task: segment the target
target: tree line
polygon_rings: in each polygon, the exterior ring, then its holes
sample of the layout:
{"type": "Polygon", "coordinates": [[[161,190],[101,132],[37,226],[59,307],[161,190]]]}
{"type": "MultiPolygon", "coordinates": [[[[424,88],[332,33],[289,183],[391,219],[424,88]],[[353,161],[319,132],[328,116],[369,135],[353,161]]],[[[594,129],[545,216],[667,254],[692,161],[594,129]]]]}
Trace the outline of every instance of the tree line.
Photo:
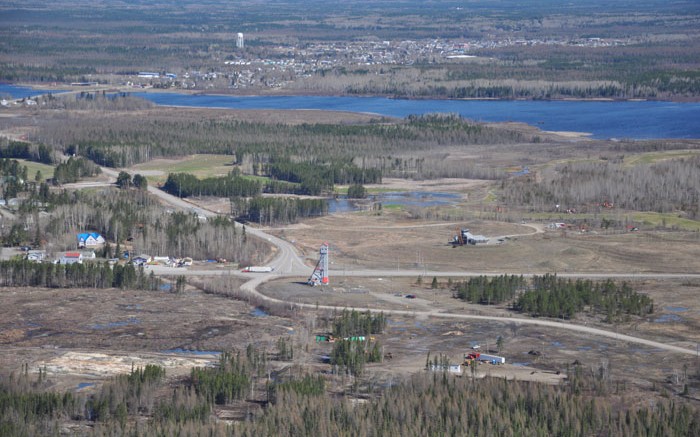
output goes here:
{"type": "Polygon", "coordinates": [[[642,316],[653,313],[654,308],[652,299],[646,295],[635,292],[629,283],[625,282],[618,283],[610,279],[604,281],[578,280],[559,278],[555,275],[548,274],[527,280],[523,276],[509,275],[502,275],[494,277],[476,277],[460,282],[453,283],[452,288],[457,298],[473,303],[491,305],[509,302],[515,311],[529,313],[536,317],[542,316],[569,319],[583,311],[604,315],[604,321],[608,323],[629,319],[631,315],[642,316]]]}
{"type": "Polygon", "coordinates": [[[371,341],[368,337],[362,341],[354,339],[337,339],[333,344],[333,348],[330,357],[330,364],[334,366],[334,373],[340,374],[351,375],[357,377],[361,376],[364,371],[366,363],[370,363],[381,362],[383,358],[381,345],[375,341],[371,341]]]}
{"type": "Polygon", "coordinates": [[[101,173],[101,168],[89,160],[81,157],[76,158],[71,156],[68,160],[57,165],[54,170],[53,182],[58,185],[77,182],[84,177],[90,177],[95,176],[101,173]]]}
{"type": "Polygon", "coordinates": [[[627,282],[617,283],[610,279],[604,281],[578,280],[559,278],[555,275],[546,275],[532,277],[532,288],[523,292],[513,304],[513,308],[517,311],[529,313],[534,316],[540,316],[570,319],[577,313],[587,309],[593,313],[604,314],[606,323],[610,323],[629,319],[630,315],[642,316],[653,313],[654,307],[652,299],[645,295],[635,292],[627,282]]]}
{"type": "Polygon", "coordinates": [[[25,260],[8,260],[0,262],[0,285],[8,287],[35,287],[58,288],[93,288],[97,289],[114,288],[121,288],[145,290],[158,290],[163,281],[159,278],[155,277],[152,272],[147,276],[142,267],[136,268],[132,264],[110,266],[107,262],[100,263],[91,262],[68,264],[36,263],[25,260]]]}
{"type": "Polygon", "coordinates": [[[7,158],[22,159],[47,164],[49,165],[55,163],[54,153],[52,149],[44,144],[40,144],[34,145],[29,142],[9,140],[6,138],[0,138],[0,158],[7,158]]]}
{"type": "Polygon", "coordinates": [[[676,211],[682,211],[694,219],[700,217],[700,180],[696,177],[700,170],[700,155],[686,158],[670,159],[650,164],[625,165],[624,158],[618,162],[605,161],[587,162],[577,162],[557,165],[541,171],[539,180],[532,178],[523,178],[511,179],[503,182],[503,197],[506,204],[513,205],[526,205],[537,210],[551,210],[555,204],[585,212],[596,208],[604,202],[609,202],[620,208],[641,211],[652,211],[662,213],[676,211]]]}
{"type": "Polygon", "coordinates": [[[231,174],[221,177],[212,177],[200,179],[193,175],[188,173],[170,173],[162,189],[171,194],[182,198],[193,196],[241,197],[250,197],[258,195],[262,192],[263,185],[260,181],[244,177],[231,174]]]}
{"type": "Polygon", "coordinates": [[[494,277],[490,277],[482,276],[471,278],[465,281],[453,283],[453,287],[456,297],[469,302],[487,305],[499,304],[506,301],[513,299],[519,291],[523,290],[527,282],[523,276],[511,275],[501,275],[494,277]]]}
{"type": "Polygon", "coordinates": [[[230,155],[246,174],[262,173],[262,166],[274,162],[307,162],[328,163],[350,160],[366,174],[353,170],[333,171],[341,183],[369,181],[377,178],[366,171],[373,166],[361,164],[364,158],[383,156],[409,157],[419,151],[429,150],[437,145],[462,147],[473,145],[510,144],[530,141],[532,135],[501,127],[494,127],[463,119],[456,115],[438,116],[415,116],[398,121],[382,119],[354,124],[305,123],[293,124],[239,120],[226,116],[198,120],[185,111],[146,110],[146,115],[124,111],[108,113],[109,123],[104,122],[106,115],[81,113],[79,117],[68,113],[42,120],[36,131],[29,134],[32,141],[45,144],[55,150],[88,158],[101,165],[113,167],[126,167],[161,157],[169,158],[197,153],[212,153],[230,155]]]}
{"type": "Polygon", "coordinates": [[[7,200],[17,197],[18,194],[26,191],[29,189],[28,178],[28,172],[27,167],[20,164],[20,162],[15,159],[5,158],[0,158],[0,198],[7,200]]]}
{"type": "Polygon", "coordinates": [[[328,203],[326,199],[313,198],[309,199],[290,197],[267,197],[258,196],[251,198],[235,198],[231,199],[232,209],[233,214],[240,220],[247,221],[269,226],[279,224],[295,223],[301,218],[322,216],[327,214],[328,210],[328,203]]]}
{"type": "Polygon", "coordinates": [[[218,217],[204,220],[192,212],[175,212],[166,210],[144,190],[123,190],[112,187],[94,191],[76,191],[66,196],[67,203],[56,205],[51,215],[42,226],[43,237],[54,241],[54,247],[75,248],[75,235],[80,232],[96,231],[102,234],[110,243],[108,248],[111,254],[120,254],[126,247],[137,254],[145,253],[156,256],[190,257],[200,259],[216,259],[223,258],[229,261],[254,265],[266,256],[268,249],[264,242],[246,236],[245,229],[227,217],[218,217]]]}
{"type": "Polygon", "coordinates": [[[240,354],[223,353],[219,360],[219,365],[214,368],[193,368],[190,373],[190,383],[200,397],[206,400],[207,403],[212,404],[225,405],[234,400],[242,399],[249,392],[252,381],[252,369],[249,369],[248,361],[241,358],[240,354]]]}
{"type": "Polygon", "coordinates": [[[366,183],[381,183],[381,170],[376,168],[360,169],[350,160],[335,160],[328,162],[293,162],[285,158],[264,164],[258,163],[253,166],[255,176],[267,176],[271,178],[263,182],[247,177],[240,176],[239,168],[225,176],[200,179],[190,173],[170,173],[162,189],[167,192],[179,197],[202,196],[235,197],[252,197],[263,193],[310,195],[318,195],[330,193],[336,184],[351,184],[355,186],[366,183]]]}
{"type": "Polygon", "coordinates": [[[342,338],[352,336],[369,336],[373,334],[382,334],[387,324],[387,319],[383,312],[377,313],[372,313],[369,311],[363,312],[359,312],[355,310],[343,310],[339,315],[335,316],[332,322],[332,334],[336,337],[342,338]]]}
{"type": "Polygon", "coordinates": [[[372,168],[359,168],[350,160],[344,160],[336,159],[325,162],[316,160],[301,162],[296,162],[286,159],[272,159],[263,169],[271,178],[299,184],[296,194],[318,195],[324,192],[329,192],[333,190],[334,184],[354,184],[381,183],[382,174],[380,169],[372,168]]]}

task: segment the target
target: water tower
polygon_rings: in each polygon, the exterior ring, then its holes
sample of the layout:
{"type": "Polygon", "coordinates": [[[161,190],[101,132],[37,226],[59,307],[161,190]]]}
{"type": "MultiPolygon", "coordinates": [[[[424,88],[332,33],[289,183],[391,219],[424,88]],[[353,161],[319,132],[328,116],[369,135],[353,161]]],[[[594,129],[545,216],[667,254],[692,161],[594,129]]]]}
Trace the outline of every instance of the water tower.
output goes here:
{"type": "Polygon", "coordinates": [[[243,33],[239,33],[241,32],[237,33],[236,42],[236,47],[240,49],[243,49],[244,47],[244,37],[243,33]]]}

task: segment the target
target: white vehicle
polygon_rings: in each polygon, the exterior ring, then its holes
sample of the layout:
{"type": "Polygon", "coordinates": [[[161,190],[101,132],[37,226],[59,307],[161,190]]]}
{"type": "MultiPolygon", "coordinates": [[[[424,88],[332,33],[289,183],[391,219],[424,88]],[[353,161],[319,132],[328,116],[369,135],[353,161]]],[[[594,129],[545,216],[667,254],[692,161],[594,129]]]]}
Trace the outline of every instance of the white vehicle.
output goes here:
{"type": "Polygon", "coordinates": [[[263,266],[250,266],[243,269],[242,272],[251,273],[268,273],[273,271],[274,269],[273,267],[263,266]]]}

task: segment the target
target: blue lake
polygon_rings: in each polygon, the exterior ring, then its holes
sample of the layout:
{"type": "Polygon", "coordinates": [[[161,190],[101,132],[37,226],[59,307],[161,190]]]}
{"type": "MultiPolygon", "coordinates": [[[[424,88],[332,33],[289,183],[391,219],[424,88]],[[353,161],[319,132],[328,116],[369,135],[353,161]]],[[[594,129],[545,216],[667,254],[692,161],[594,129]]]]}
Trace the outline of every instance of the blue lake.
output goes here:
{"type": "Polygon", "coordinates": [[[33,97],[39,95],[45,94],[52,91],[42,90],[36,90],[29,87],[25,87],[13,85],[5,83],[0,83],[0,97],[3,98],[22,99],[20,98],[33,97]]]}
{"type": "Polygon", "coordinates": [[[610,139],[700,138],[700,103],[682,103],[651,101],[616,101],[612,102],[590,101],[504,101],[470,100],[411,100],[376,97],[281,96],[246,96],[190,95],[171,93],[133,93],[159,105],[238,109],[307,109],[359,112],[396,117],[405,117],[412,114],[445,113],[455,113],[475,121],[494,122],[514,121],[523,122],[550,131],[569,131],[590,133],[593,138],[610,139]]]}
{"type": "MultiPolygon", "coordinates": [[[[542,101],[474,100],[411,100],[380,97],[285,96],[247,96],[195,95],[172,93],[150,93],[138,92],[131,94],[151,101],[158,105],[192,107],[240,109],[326,110],[368,113],[401,118],[414,114],[443,113],[454,113],[473,120],[487,122],[513,121],[526,123],[548,131],[568,131],[589,133],[593,138],[614,139],[700,138],[700,103],[681,103],[657,101],[542,101]]],[[[32,96],[46,92],[8,84],[0,84],[0,95],[18,98],[32,96]]]]}

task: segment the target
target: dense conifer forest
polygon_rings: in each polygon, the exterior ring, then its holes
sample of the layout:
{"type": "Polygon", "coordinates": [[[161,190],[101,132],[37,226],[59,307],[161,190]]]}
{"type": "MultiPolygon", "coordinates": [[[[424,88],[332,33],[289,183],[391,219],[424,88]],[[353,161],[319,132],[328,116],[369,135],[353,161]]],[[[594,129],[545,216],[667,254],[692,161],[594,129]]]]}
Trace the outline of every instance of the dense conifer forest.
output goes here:
{"type": "Polygon", "coordinates": [[[644,316],[653,312],[653,300],[647,296],[634,291],[628,283],[624,282],[619,284],[610,279],[604,281],[578,280],[558,278],[554,275],[534,276],[532,282],[532,288],[525,291],[519,295],[513,306],[515,310],[528,313],[534,316],[543,316],[569,319],[579,312],[583,311],[588,308],[591,312],[605,315],[605,321],[611,323],[616,321],[629,320],[631,315],[644,316]]]}
{"type": "Polygon", "coordinates": [[[11,260],[7,261],[0,261],[0,286],[13,287],[80,288],[123,288],[143,290],[157,290],[163,281],[152,274],[146,274],[142,267],[135,267],[131,264],[117,265],[112,266],[106,263],[76,263],[67,265],[48,263],[35,263],[24,260],[11,260]]]}
{"type": "Polygon", "coordinates": [[[25,371],[0,382],[0,433],[4,436],[53,435],[70,422],[74,434],[90,436],[165,435],[214,436],[323,436],[394,435],[400,436],[437,435],[496,435],[511,436],[534,435],[612,435],[625,437],[700,436],[700,422],[697,408],[687,403],[662,399],[649,404],[628,396],[621,385],[615,385],[577,365],[570,367],[568,380],[564,385],[554,386],[489,378],[454,377],[443,372],[421,373],[402,380],[380,392],[356,393],[348,389],[332,395],[326,391],[331,381],[322,376],[303,375],[291,377],[280,374],[268,382],[265,371],[267,360],[257,349],[249,347],[245,353],[223,354],[218,367],[192,370],[190,375],[176,384],[165,384],[165,371],[157,366],[133,369],[130,374],[115,377],[93,395],[48,392],[41,389],[47,385],[45,373],[31,374],[25,371]],[[216,421],[212,413],[216,407],[246,404],[247,400],[262,404],[264,408],[241,422],[231,425],[216,421]],[[251,386],[266,387],[257,400],[251,398],[251,386]],[[365,399],[361,404],[352,400],[365,399]]]}
{"type": "Polygon", "coordinates": [[[505,275],[494,277],[481,276],[455,283],[453,287],[456,297],[469,302],[487,305],[492,305],[508,302],[513,310],[526,313],[536,317],[548,317],[570,319],[578,313],[586,311],[591,313],[605,316],[603,321],[610,323],[629,320],[631,315],[642,316],[653,313],[654,309],[653,300],[647,296],[634,291],[629,283],[625,282],[618,283],[610,279],[602,281],[564,279],[548,274],[543,276],[535,276],[528,281],[521,276],[505,275]]]}

